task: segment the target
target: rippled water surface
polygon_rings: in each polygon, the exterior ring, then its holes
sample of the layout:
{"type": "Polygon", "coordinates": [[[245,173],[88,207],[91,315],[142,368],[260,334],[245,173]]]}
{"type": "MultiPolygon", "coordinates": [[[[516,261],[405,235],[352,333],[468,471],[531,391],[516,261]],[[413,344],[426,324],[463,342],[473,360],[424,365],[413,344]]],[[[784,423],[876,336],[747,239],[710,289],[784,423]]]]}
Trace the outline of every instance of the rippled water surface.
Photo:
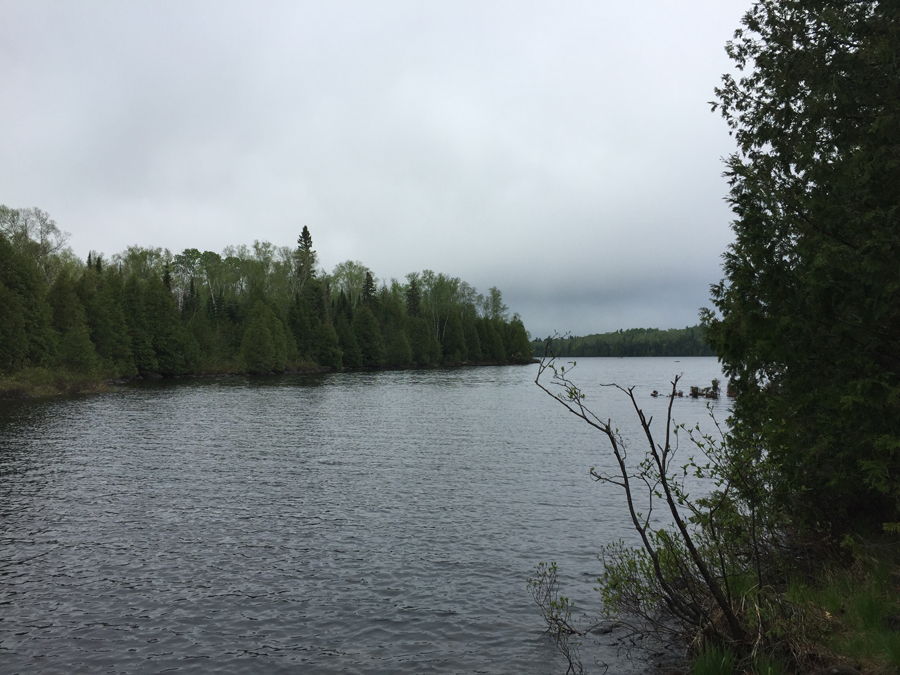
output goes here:
{"type": "MultiPolygon", "coordinates": [[[[557,560],[567,594],[587,610],[595,608],[596,551],[606,542],[630,536],[619,495],[589,480],[588,470],[607,461],[601,441],[533,385],[536,366],[135,383],[108,394],[80,398],[0,403],[0,672],[229,673],[233,672],[560,673],[566,669],[546,637],[525,582],[538,561],[557,560]]],[[[665,390],[672,376],[684,371],[684,388],[722,376],[714,358],[648,359],[581,359],[574,373],[597,410],[617,421],[626,435],[635,433],[626,400],[598,382],[636,383],[639,403],[659,416],[666,401],[649,397],[651,389],[665,390]]],[[[613,635],[591,636],[584,648],[587,663],[599,660],[626,671],[613,635]]],[[[707,421],[706,401],[675,399],[675,417],[690,424],[707,421]]]]}

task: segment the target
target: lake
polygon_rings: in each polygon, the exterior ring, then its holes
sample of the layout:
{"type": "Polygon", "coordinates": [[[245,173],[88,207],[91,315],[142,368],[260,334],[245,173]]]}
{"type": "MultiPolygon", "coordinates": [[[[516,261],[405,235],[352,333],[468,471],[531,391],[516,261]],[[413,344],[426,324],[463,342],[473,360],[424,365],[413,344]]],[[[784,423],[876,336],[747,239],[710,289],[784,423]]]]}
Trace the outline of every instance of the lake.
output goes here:
{"type": "MultiPolygon", "coordinates": [[[[539,561],[557,561],[565,593],[587,612],[597,611],[598,549],[620,537],[632,542],[620,493],[590,480],[589,469],[610,462],[604,440],[533,385],[537,365],[130,383],[106,394],[53,400],[0,402],[0,672],[208,673],[564,673],[566,667],[547,637],[525,582],[539,561]]],[[[600,382],[634,385],[639,404],[659,419],[652,426],[661,433],[667,399],[650,397],[653,388],[665,393],[674,374],[683,373],[682,390],[723,377],[715,358],[581,358],[573,373],[595,411],[614,420],[626,438],[639,438],[629,401],[600,382]]],[[[581,652],[587,665],[605,661],[615,673],[630,669],[614,634],[589,636],[581,652]]],[[[676,421],[711,429],[706,401],[684,397],[674,401],[676,421]]],[[[714,402],[718,418],[727,417],[727,400],[714,402]]]]}

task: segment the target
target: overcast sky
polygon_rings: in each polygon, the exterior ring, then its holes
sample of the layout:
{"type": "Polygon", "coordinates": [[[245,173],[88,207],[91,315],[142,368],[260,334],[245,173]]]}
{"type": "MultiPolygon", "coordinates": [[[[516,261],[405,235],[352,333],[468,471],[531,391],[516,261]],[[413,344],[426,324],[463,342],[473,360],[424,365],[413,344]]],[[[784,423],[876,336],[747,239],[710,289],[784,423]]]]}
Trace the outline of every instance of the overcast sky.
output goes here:
{"type": "Polygon", "coordinates": [[[272,2],[162,1],[53,2],[0,0],[0,203],[16,208],[38,206],[54,218],[80,257],[95,249],[110,255],[132,245],[223,251],[224,246],[264,241],[293,246],[303,225],[308,226],[325,270],[346,259],[362,261],[382,280],[427,268],[460,277],[483,292],[495,284],[535,337],[557,330],[582,334],[632,327],[682,327],[696,323],[698,308],[708,304],[709,286],[721,278],[721,254],[731,239],[722,160],[734,148],[724,123],[709,107],[722,73],[731,69],[724,50],[750,0],[447,1],[272,2]]]}

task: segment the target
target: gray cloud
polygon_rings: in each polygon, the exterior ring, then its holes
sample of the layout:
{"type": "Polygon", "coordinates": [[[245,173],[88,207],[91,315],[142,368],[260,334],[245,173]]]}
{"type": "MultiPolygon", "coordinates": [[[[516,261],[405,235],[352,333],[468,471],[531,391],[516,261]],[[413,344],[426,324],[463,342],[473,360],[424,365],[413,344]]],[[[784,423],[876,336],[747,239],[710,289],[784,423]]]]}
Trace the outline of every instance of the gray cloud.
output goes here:
{"type": "Polygon", "coordinates": [[[582,333],[637,325],[666,327],[692,324],[720,273],[720,255],[730,239],[721,160],[733,147],[723,123],[708,110],[719,75],[730,67],[722,49],[746,7],[744,2],[371,2],[93,2],[63,3],[2,0],[0,67],[5,103],[0,110],[0,202],[13,206],[41,206],[72,234],[71,244],[82,257],[92,248],[111,254],[131,244],[216,250],[257,239],[292,245],[304,223],[309,226],[326,269],[345,259],[360,259],[384,279],[427,267],[461,277],[482,290],[496,284],[537,336],[559,328],[582,333]]]}

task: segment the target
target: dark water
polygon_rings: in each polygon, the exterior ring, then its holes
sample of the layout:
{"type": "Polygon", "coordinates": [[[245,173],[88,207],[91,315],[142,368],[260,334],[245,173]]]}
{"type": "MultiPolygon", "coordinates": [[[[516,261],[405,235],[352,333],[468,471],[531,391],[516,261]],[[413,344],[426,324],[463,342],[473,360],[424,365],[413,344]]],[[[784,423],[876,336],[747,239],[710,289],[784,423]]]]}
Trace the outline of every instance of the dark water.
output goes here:
{"type": "MultiPolygon", "coordinates": [[[[630,538],[619,495],[589,480],[588,469],[606,462],[601,441],[533,385],[535,366],[146,383],[91,397],[0,404],[0,673],[81,672],[562,673],[566,669],[545,635],[525,582],[537,562],[555,560],[562,570],[566,593],[587,610],[596,609],[597,549],[616,538],[630,538]]],[[[600,380],[633,383],[644,408],[661,413],[666,401],[649,397],[650,389],[665,389],[673,374],[685,372],[684,385],[706,385],[721,372],[714,358],[672,359],[583,359],[575,372],[597,409],[616,419],[627,436],[634,425],[625,400],[595,386],[600,380]]],[[[617,673],[632,668],[618,652],[614,635],[590,637],[583,649],[586,663],[604,661],[617,673]]],[[[676,399],[676,417],[689,423],[706,420],[705,400],[676,399]]]]}

